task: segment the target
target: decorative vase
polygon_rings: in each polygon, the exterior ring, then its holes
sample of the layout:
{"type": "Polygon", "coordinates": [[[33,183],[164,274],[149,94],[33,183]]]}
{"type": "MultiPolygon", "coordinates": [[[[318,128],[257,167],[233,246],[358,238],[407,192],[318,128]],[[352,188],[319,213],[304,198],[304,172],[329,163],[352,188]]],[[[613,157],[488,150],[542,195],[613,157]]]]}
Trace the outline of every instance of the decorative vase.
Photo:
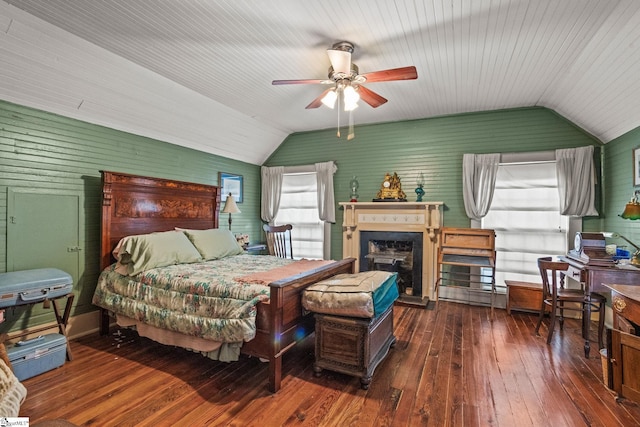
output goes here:
{"type": "Polygon", "coordinates": [[[359,187],[359,183],[356,176],[353,176],[352,180],[350,182],[351,193],[350,196],[350,202],[357,202],[359,195],[357,191],[359,187]]]}
{"type": "Polygon", "coordinates": [[[423,173],[420,173],[417,180],[417,187],[415,190],[416,195],[417,193],[417,197],[416,202],[420,202],[424,201],[422,199],[425,193],[424,188],[423,190],[424,182],[424,177],[423,173]]]}

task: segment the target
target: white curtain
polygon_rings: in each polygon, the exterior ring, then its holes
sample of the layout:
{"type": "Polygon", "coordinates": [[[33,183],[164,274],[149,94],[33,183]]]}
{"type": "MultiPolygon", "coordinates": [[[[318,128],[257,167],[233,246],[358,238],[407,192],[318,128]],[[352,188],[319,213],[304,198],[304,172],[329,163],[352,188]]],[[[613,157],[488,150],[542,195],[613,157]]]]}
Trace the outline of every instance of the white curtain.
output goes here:
{"type": "Polygon", "coordinates": [[[500,153],[495,154],[463,154],[463,199],[466,213],[469,218],[479,220],[486,215],[490,208],[494,190],[496,177],[500,159],[500,153]]]}
{"type": "Polygon", "coordinates": [[[261,216],[262,220],[270,224],[271,224],[277,213],[280,205],[282,182],[284,171],[284,167],[280,166],[272,167],[266,167],[261,167],[262,188],[261,203],[261,216]]]}
{"type": "Polygon", "coordinates": [[[333,161],[321,163],[315,163],[315,168],[317,180],[317,196],[319,216],[320,220],[331,223],[335,223],[335,202],[334,195],[333,174],[337,171],[337,167],[333,161]]]}
{"type": "Polygon", "coordinates": [[[556,150],[556,170],[560,203],[560,213],[563,215],[580,217],[598,215],[595,205],[595,168],[593,162],[593,146],[587,146],[570,149],[560,149],[556,150]]]}

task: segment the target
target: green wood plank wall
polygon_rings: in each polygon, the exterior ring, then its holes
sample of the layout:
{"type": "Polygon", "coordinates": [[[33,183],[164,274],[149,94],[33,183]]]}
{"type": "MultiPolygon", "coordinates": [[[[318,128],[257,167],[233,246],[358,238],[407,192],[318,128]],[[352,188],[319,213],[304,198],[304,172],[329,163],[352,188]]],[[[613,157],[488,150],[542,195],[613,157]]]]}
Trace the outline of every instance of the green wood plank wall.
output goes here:
{"type": "MultiPolygon", "coordinates": [[[[344,129],[341,139],[336,138],[336,130],[332,129],[290,135],[266,162],[268,166],[309,164],[322,161],[335,160],[338,166],[335,181],[336,202],[347,201],[350,193],[349,182],[353,175],[357,176],[360,186],[359,192],[361,201],[371,201],[375,196],[386,172],[397,172],[409,200],[415,200],[416,178],[421,171],[426,178],[424,201],[441,201],[445,202],[444,217],[445,226],[469,227],[469,220],[465,214],[461,191],[462,157],[464,153],[476,153],[540,151],[589,145],[600,145],[598,141],[564,118],[545,108],[523,108],[490,112],[474,113],[411,121],[358,126],[356,113],[355,139],[347,142],[344,129]]],[[[342,257],[342,210],[337,208],[337,222],[332,228],[332,258],[342,257]]],[[[598,225],[590,226],[589,222],[600,220],[585,220],[585,230],[591,227],[598,229],[598,225]]]]}
{"type": "MultiPolygon", "coordinates": [[[[76,290],[79,295],[73,315],[93,310],[90,301],[98,274],[100,199],[100,170],[111,170],[213,184],[217,184],[217,172],[222,171],[244,175],[245,202],[240,206],[242,213],[234,216],[233,231],[251,234],[257,240],[261,236],[259,167],[107,128],[0,101],[0,271],[6,271],[7,188],[37,188],[83,192],[85,205],[82,221],[85,225],[85,239],[83,243],[84,268],[76,290]]],[[[417,173],[423,172],[426,179],[426,200],[445,202],[445,223],[449,226],[469,226],[461,198],[461,159],[463,153],[513,152],[534,151],[598,144],[593,138],[560,116],[545,108],[525,108],[520,109],[468,114],[403,122],[356,126],[356,138],[351,141],[335,138],[335,129],[295,134],[288,137],[266,165],[294,165],[336,160],[339,169],[336,175],[336,201],[348,200],[350,179],[354,174],[359,178],[361,201],[371,200],[375,196],[385,172],[398,172],[408,197],[413,200],[417,173]]],[[[607,175],[606,187],[615,186],[618,173],[627,184],[604,201],[619,210],[631,194],[630,147],[640,145],[638,133],[622,138],[605,158],[605,169],[617,173],[611,178],[607,175]],[[626,172],[615,171],[620,164],[626,172]]],[[[337,224],[332,227],[332,257],[342,257],[341,232],[342,212],[338,210],[337,224]]],[[[601,219],[585,219],[585,230],[601,230],[601,219]]],[[[47,312],[41,318],[33,318],[26,322],[35,324],[53,320],[47,312]]],[[[226,215],[220,215],[221,226],[226,224],[226,215]]],[[[621,226],[616,230],[624,233],[628,230],[621,226]]]]}
{"type": "MultiPolygon", "coordinates": [[[[101,201],[100,170],[110,170],[217,185],[219,171],[244,175],[244,203],[239,205],[242,213],[233,216],[233,233],[247,233],[259,240],[262,232],[259,212],[260,198],[260,167],[142,137],[0,101],[0,272],[6,272],[7,246],[7,188],[33,188],[83,192],[85,207],[80,219],[85,225],[85,239],[81,244],[84,264],[80,269],[79,282],[75,286],[76,298],[72,315],[94,310],[91,299],[99,271],[100,217],[101,201]]],[[[22,325],[43,323],[54,320],[50,310],[40,311],[22,325]]],[[[10,323],[23,323],[16,320],[22,313],[9,310],[10,323]]],[[[228,215],[220,214],[220,227],[227,227],[228,215]]]]}
{"type": "MultiPolygon", "coordinates": [[[[640,146],[640,128],[637,128],[608,143],[605,148],[604,167],[606,172],[604,186],[605,190],[604,194],[605,212],[603,230],[619,232],[640,247],[640,221],[626,220],[618,216],[623,212],[625,204],[631,199],[634,191],[640,189],[640,187],[633,187],[633,173],[632,150],[640,146]]],[[[618,241],[618,245],[625,245],[625,241],[618,241]]],[[[634,248],[627,245],[627,249],[634,251],[634,248]]]]}

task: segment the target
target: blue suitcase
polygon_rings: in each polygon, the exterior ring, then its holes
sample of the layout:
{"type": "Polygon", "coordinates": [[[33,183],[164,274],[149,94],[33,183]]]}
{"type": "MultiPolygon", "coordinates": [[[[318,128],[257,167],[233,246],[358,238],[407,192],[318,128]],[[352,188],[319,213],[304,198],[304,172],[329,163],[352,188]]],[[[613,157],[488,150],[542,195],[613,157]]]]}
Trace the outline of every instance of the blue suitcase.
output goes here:
{"type": "Polygon", "coordinates": [[[64,365],[66,358],[66,337],[60,334],[52,333],[28,340],[22,341],[7,347],[7,353],[15,375],[20,381],[24,380],[64,365]]]}
{"type": "Polygon", "coordinates": [[[0,309],[13,306],[36,303],[48,299],[58,298],[67,295],[72,291],[73,281],[71,276],[67,273],[61,270],[53,268],[42,268],[4,273],[0,274],[0,309]]]}

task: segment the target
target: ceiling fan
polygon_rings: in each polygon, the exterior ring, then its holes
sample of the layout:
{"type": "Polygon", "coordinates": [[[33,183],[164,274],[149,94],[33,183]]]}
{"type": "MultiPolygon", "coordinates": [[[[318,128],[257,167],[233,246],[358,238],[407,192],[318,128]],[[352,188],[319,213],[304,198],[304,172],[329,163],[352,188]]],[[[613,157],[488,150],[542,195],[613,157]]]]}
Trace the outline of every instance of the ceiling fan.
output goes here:
{"type": "MultiPolygon", "coordinates": [[[[352,111],[359,106],[357,102],[361,99],[375,109],[389,100],[362,85],[366,83],[389,81],[417,79],[417,69],[413,66],[390,69],[360,74],[357,65],[350,61],[354,48],[352,43],[343,40],[333,45],[327,52],[331,63],[328,74],[328,79],[314,79],[276,80],[272,81],[272,85],[301,84],[323,84],[332,85],[306,106],[306,109],[317,108],[324,104],[330,108],[334,108],[336,103],[344,102],[344,111],[352,111]]],[[[352,137],[352,129],[349,136],[352,137]]],[[[340,135],[338,126],[338,137],[340,135]]]]}

